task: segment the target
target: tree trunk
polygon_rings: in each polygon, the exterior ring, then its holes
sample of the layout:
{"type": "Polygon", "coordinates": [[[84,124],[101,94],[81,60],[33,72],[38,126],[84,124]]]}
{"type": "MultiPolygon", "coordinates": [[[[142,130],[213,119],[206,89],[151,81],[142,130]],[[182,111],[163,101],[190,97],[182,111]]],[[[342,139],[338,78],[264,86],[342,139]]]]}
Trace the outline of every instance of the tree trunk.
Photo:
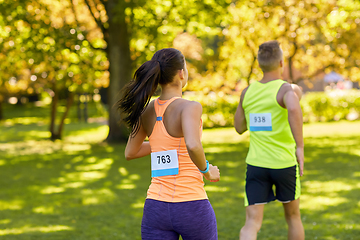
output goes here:
{"type": "Polygon", "coordinates": [[[108,0],[107,3],[109,28],[108,29],[108,57],[110,64],[110,81],[108,90],[109,122],[109,132],[107,138],[107,142],[126,142],[128,135],[128,131],[125,125],[121,123],[119,113],[116,104],[120,97],[120,91],[131,78],[132,66],[130,55],[129,40],[130,39],[125,18],[124,7],[123,9],[124,0],[108,0]]]}
{"type": "Polygon", "coordinates": [[[69,92],[69,95],[67,99],[66,109],[64,113],[60,122],[57,134],[58,139],[61,139],[62,137],[63,128],[65,120],[69,112],[71,105],[72,107],[74,97],[73,94],[74,93],[69,92]]]}
{"type": "Polygon", "coordinates": [[[293,83],[293,78],[292,63],[292,57],[289,57],[288,59],[289,77],[288,82],[293,83]]]}
{"type": "Polygon", "coordinates": [[[0,94],[0,120],[3,120],[4,116],[3,115],[3,98],[0,94]]]}
{"type": "Polygon", "coordinates": [[[51,140],[55,140],[63,138],[62,137],[62,133],[65,120],[73,103],[74,98],[73,93],[70,92],[68,97],[67,100],[66,108],[64,113],[59,124],[58,130],[57,131],[55,130],[56,126],[56,117],[57,107],[59,99],[57,90],[55,86],[54,87],[54,95],[52,100],[51,113],[51,119],[50,128],[51,136],[51,140]]]}
{"type": "MultiPolygon", "coordinates": [[[[51,110],[50,127],[51,139],[53,140],[57,139],[57,137],[55,133],[55,129],[56,115],[58,100],[58,94],[56,86],[56,82],[53,83],[53,88],[54,96],[52,96],[51,110]]],[[[55,81],[57,80],[52,80],[55,81]]]]}
{"type": "Polygon", "coordinates": [[[85,96],[84,101],[85,99],[84,104],[83,112],[84,116],[84,122],[86,122],[87,124],[88,120],[88,94],[86,93],[83,95],[85,96]]]}
{"type": "Polygon", "coordinates": [[[77,94],[78,96],[77,107],[77,111],[78,121],[81,122],[81,94],[77,94]]]}
{"type": "Polygon", "coordinates": [[[256,62],[257,56],[255,55],[253,55],[253,61],[252,61],[249,73],[247,79],[248,87],[250,84],[251,76],[253,72],[254,66],[256,62]]]}

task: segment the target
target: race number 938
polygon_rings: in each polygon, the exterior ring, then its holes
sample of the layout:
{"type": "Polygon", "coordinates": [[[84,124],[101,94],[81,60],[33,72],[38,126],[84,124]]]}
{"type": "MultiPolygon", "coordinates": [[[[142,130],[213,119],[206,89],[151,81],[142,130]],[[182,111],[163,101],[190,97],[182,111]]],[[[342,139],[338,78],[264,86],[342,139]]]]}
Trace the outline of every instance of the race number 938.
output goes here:
{"type": "Polygon", "coordinates": [[[258,116],[254,116],[254,122],[257,123],[262,123],[260,122],[265,123],[266,121],[266,119],[263,115],[262,117],[258,116]]]}
{"type": "Polygon", "coordinates": [[[249,114],[250,126],[250,131],[254,131],[252,132],[259,131],[272,131],[272,118],[271,113],[251,113],[249,114]]]}

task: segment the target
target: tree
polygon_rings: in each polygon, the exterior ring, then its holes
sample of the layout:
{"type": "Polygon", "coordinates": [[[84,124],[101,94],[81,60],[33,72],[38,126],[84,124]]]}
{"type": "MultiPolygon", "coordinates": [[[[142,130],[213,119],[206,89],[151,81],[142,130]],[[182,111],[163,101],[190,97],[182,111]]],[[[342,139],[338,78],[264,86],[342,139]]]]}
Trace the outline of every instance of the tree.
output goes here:
{"type": "MultiPolygon", "coordinates": [[[[66,19],[56,19],[45,5],[40,2],[23,1],[19,1],[14,4],[10,1],[2,2],[2,9],[7,9],[4,13],[5,18],[2,18],[2,24],[9,34],[5,35],[4,46],[0,55],[0,60],[4,60],[3,64],[8,64],[9,68],[0,75],[2,80],[3,86],[13,85],[30,93],[35,92],[39,93],[43,91],[47,90],[52,98],[50,124],[51,139],[60,139],[64,124],[66,118],[73,101],[73,96],[75,92],[90,91],[95,87],[99,86],[99,79],[103,73],[103,69],[107,68],[106,60],[101,53],[94,52],[90,47],[88,42],[84,38],[84,32],[77,28],[76,24],[66,22],[66,19]],[[62,116],[59,123],[59,127],[56,130],[56,118],[60,95],[67,100],[65,111],[62,116]]],[[[7,88],[8,93],[10,88],[7,88]]]]}
{"type": "Polygon", "coordinates": [[[72,3],[75,9],[81,9],[84,4],[87,8],[97,26],[97,30],[101,29],[102,38],[106,44],[103,48],[107,55],[110,64],[109,73],[110,71],[109,96],[109,133],[106,141],[126,141],[128,133],[128,131],[123,125],[119,125],[119,121],[118,114],[114,106],[119,98],[118,94],[120,90],[131,78],[133,72],[137,65],[142,62],[149,59],[154,52],[158,49],[171,46],[173,41],[178,34],[186,31],[191,33],[195,33],[199,36],[210,35],[214,35],[218,32],[223,21],[222,16],[226,14],[226,8],[231,1],[225,0],[218,1],[210,0],[205,2],[188,0],[186,1],[158,1],[154,0],[150,1],[140,0],[135,1],[115,0],[89,0],[77,1],[73,0],[72,3]]]}
{"type": "Polygon", "coordinates": [[[242,81],[249,83],[251,79],[258,79],[262,77],[256,62],[256,56],[257,48],[262,42],[275,39],[279,40],[284,51],[284,55],[289,72],[289,81],[296,83],[303,79],[310,79],[316,76],[321,72],[333,70],[348,75],[352,74],[352,79],[358,79],[359,69],[356,61],[359,51],[355,42],[360,30],[358,26],[360,9],[359,2],[350,0],[346,1],[327,1],[323,0],[305,1],[293,1],[289,0],[283,1],[272,0],[266,1],[249,1],[233,5],[229,9],[233,20],[223,32],[225,36],[224,42],[220,48],[219,66],[218,71],[224,71],[226,78],[229,82],[242,81]],[[297,78],[293,76],[294,67],[302,72],[302,76],[297,78]]]}

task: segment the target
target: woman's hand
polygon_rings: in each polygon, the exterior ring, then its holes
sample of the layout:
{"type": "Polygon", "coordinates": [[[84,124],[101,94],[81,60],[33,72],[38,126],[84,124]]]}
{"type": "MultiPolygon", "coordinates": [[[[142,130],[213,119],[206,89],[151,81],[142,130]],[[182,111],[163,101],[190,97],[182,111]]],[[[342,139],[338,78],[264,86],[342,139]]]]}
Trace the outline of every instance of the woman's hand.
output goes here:
{"type": "Polygon", "coordinates": [[[209,171],[207,173],[203,174],[206,179],[212,182],[218,182],[220,179],[220,172],[217,166],[213,166],[212,164],[209,164],[209,171]]]}

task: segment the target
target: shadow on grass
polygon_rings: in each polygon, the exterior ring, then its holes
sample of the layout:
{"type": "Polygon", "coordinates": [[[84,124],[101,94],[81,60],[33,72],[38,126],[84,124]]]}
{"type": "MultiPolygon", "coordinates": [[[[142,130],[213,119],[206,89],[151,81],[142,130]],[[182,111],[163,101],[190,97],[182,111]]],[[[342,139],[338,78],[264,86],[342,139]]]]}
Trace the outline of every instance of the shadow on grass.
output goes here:
{"type": "Polygon", "coordinates": [[[0,219],[0,236],[4,235],[8,239],[125,239],[132,234],[134,224],[139,228],[142,211],[142,202],[146,195],[147,186],[143,183],[150,181],[150,177],[142,178],[148,175],[149,163],[140,158],[133,169],[127,169],[128,163],[124,159],[123,154],[124,146],[92,145],[90,149],[71,153],[60,150],[48,155],[30,155],[10,156],[1,159],[3,164],[0,168],[0,208],[1,212],[0,219]]]}
{"type": "MultiPolygon", "coordinates": [[[[71,239],[77,240],[114,239],[133,240],[140,239],[140,229],[142,210],[150,180],[150,158],[146,157],[128,162],[123,157],[124,145],[116,145],[81,143],[52,142],[39,139],[38,144],[44,144],[42,148],[49,148],[53,150],[36,153],[29,150],[34,146],[28,145],[21,151],[6,152],[0,150],[0,238],[11,240],[44,239],[71,239]]],[[[307,239],[356,239],[360,235],[358,223],[360,219],[359,201],[360,187],[359,183],[360,175],[359,154],[360,138],[354,137],[335,136],[337,137],[306,138],[306,157],[305,174],[302,180],[301,208],[303,221],[306,231],[307,239]]],[[[245,159],[248,146],[247,142],[204,144],[208,161],[219,167],[221,172],[221,181],[217,183],[205,182],[208,195],[217,216],[219,240],[238,239],[238,233],[245,221],[244,194],[245,159]]],[[[263,225],[258,239],[287,239],[286,225],[281,203],[271,203],[266,206],[263,225]]]]}

